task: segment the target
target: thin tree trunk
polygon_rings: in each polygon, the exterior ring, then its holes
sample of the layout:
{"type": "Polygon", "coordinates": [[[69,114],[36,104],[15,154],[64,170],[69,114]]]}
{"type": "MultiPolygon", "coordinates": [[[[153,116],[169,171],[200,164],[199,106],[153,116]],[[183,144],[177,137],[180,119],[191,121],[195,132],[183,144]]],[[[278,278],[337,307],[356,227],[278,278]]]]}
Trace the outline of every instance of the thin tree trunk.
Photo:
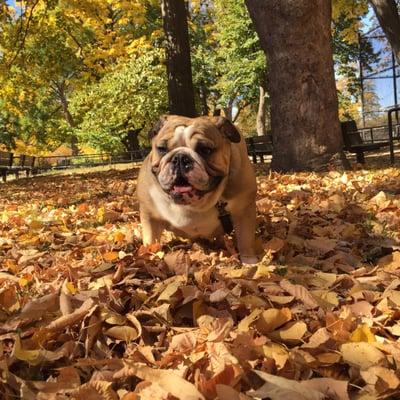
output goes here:
{"type": "Polygon", "coordinates": [[[225,117],[231,121],[233,121],[233,105],[234,101],[233,99],[229,99],[229,101],[226,107],[223,107],[224,115],[225,117]]]}
{"type": "MultiPolygon", "coordinates": [[[[65,93],[65,88],[63,83],[56,85],[57,89],[57,92],[66,122],[73,129],[76,125],[73,117],[69,110],[69,105],[68,100],[65,93]]],[[[72,155],[78,155],[79,153],[78,140],[76,136],[72,135],[70,138],[71,142],[70,143],[72,155]]]]}
{"type": "Polygon", "coordinates": [[[265,89],[261,84],[259,87],[259,103],[256,120],[256,124],[257,134],[258,136],[262,136],[266,135],[266,128],[265,124],[266,120],[266,101],[265,97],[266,93],[265,89]]]}
{"type": "Polygon", "coordinates": [[[168,79],[169,110],[171,114],[177,114],[192,117],[196,115],[194,93],[192,77],[189,38],[188,32],[187,13],[184,0],[162,0],[162,12],[163,24],[166,40],[167,71],[168,79]]]}
{"type": "Polygon", "coordinates": [[[142,131],[143,127],[136,129],[129,129],[127,132],[126,137],[125,137],[121,140],[125,148],[128,152],[132,152],[140,149],[138,136],[141,131],[142,131]]]}
{"type": "Polygon", "coordinates": [[[369,0],[373,8],[380,25],[386,36],[392,48],[394,54],[398,63],[400,64],[400,18],[397,6],[395,0],[369,0]]]}
{"type": "Polygon", "coordinates": [[[221,116],[221,108],[217,107],[216,107],[213,112],[213,116],[221,116]]]}
{"type": "Polygon", "coordinates": [[[203,81],[202,81],[200,85],[199,91],[199,95],[201,104],[201,111],[202,115],[208,115],[209,111],[209,108],[207,102],[207,89],[203,81]]]}
{"type": "Polygon", "coordinates": [[[246,4],[259,36],[261,45],[268,57],[269,65],[269,91],[271,103],[271,123],[274,145],[274,153],[271,167],[275,170],[283,171],[300,170],[315,170],[323,168],[342,149],[342,142],[338,114],[338,102],[335,84],[331,43],[331,2],[327,0],[246,0],[246,4]]]}

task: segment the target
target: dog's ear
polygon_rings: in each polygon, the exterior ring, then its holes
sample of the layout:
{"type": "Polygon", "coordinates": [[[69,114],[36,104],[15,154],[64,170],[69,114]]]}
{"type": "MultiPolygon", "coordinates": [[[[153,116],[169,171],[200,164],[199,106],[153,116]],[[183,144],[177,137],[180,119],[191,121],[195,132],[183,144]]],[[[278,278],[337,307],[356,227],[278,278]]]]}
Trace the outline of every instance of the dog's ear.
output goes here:
{"type": "Polygon", "coordinates": [[[159,119],[148,132],[148,139],[151,141],[159,132],[164,125],[167,120],[168,116],[166,115],[161,115],[159,119]]]}
{"type": "Polygon", "coordinates": [[[217,127],[222,134],[228,138],[231,142],[235,143],[239,143],[241,140],[241,136],[239,132],[232,122],[226,118],[224,117],[218,116],[216,117],[211,117],[212,121],[217,127]]]}

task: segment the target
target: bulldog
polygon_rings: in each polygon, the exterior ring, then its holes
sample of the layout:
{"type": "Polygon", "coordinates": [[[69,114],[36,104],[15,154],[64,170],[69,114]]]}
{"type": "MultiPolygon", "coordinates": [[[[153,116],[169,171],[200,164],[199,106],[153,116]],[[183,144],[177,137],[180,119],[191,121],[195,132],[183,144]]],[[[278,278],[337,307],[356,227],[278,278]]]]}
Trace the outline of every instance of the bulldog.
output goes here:
{"type": "Polygon", "coordinates": [[[201,238],[220,238],[226,229],[226,214],[230,215],[235,234],[241,262],[254,265],[258,260],[255,247],[255,232],[256,210],[255,204],[256,188],[256,180],[252,165],[249,160],[245,142],[238,130],[229,120],[223,117],[205,117],[190,118],[174,115],[162,117],[149,133],[152,143],[152,150],[144,161],[139,174],[137,192],[139,201],[143,243],[147,245],[159,241],[163,230],[167,229],[192,239],[201,238]]]}

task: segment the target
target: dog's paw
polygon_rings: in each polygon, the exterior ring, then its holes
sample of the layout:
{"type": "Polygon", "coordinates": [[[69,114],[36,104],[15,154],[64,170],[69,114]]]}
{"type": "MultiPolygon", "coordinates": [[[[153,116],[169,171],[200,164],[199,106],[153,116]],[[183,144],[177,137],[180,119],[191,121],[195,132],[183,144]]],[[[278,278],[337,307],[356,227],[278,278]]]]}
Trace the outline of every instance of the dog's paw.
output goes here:
{"type": "Polygon", "coordinates": [[[241,256],[240,258],[242,263],[245,264],[253,265],[258,263],[259,262],[259,258],[256,256],[241,256]]]}

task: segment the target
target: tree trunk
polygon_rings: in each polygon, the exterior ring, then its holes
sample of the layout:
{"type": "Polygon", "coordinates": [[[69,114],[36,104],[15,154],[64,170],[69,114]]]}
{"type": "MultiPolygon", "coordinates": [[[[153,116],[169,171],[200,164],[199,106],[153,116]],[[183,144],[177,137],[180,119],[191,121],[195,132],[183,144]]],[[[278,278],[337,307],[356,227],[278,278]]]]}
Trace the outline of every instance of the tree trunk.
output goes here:
{"type": "Polygon", "coordinates": [[[209,111],[209,107],[207,103],[207,99],[208,89],[207,89],[205,84],[204,81],[202,81],[199,88],[199,94],[201,106],[201,111],[202,115],[208,115],[209,111]]]}
{"type": "Polygon", "coordinates": [[[163,24],[166,40],[167,73],[168,77],[168,86],[169,110],[171,114],[177,114],[192,117],[196,115],[195,106],[195,101],[192,77],[189,38],[188,32],[187,13],[184,0],[162,0],[162,12],[163,24]]]}
{"type": "Polygon", "coordinates": [[[342,142],[338,114],[338,102],[335,84],[331,43],[331,2],[327,0],[246,0],[246,4],[259,36],[261,44],[268,58],[269,72],[269,91],[271,102],[271,126],[274,144],[274,152],[271,168],[280,171],[318,170],[325,167],[330,160],[341,150],[342,142]]]}
{"type": "Polygon", "coordinates": [[[380,25],[386,36],[391,46],[396,58],[398,64],[400,64],[400,18],[397,6],[395,0],[369,0],[373,8],[380,25]]]}
{"type": "Polygon", "coordinates": [[[229,99],[228,104],[225,106],[223,108],[225,118],[230,119],[228,120],[233,121],[233,107],[234,101],[231,97],[231,99],[229,99]]]}
{"type": "Polygon", "coordinates": [[[127,132],[126,137],[122,138],[122,142],[128,152],[132,152],[140,149],[139,143],[138,136],[141,131],[142,131],[143,127],[136,129],[129,129],[127,132]]]}
{"type": "Polygon", "coordinates": [[[266,135],[266,128],[265,124],[266,120],[266,101],[265,96],[266,94],[265,89],[262,84],[259,87],[259,103],[256,120],[256,124],[257,134],[258,136],[262,136],[266,135]]]}
{"type": "MultiPolygon", "coordinates": [[[[57,89],[57,92],[63,112],[65,120],[70,127],[73,128],[75,127],[75,122],[72,115],[69,110],[69,105],[68,100],[65,93],[65,88],[63,83],[56,85],[57,89]]],[[[70,143],[72,155],[75,156],[79,154],[78,140],[76,136],[72,135],[70,138],[71,142],[70,143]]]]}

